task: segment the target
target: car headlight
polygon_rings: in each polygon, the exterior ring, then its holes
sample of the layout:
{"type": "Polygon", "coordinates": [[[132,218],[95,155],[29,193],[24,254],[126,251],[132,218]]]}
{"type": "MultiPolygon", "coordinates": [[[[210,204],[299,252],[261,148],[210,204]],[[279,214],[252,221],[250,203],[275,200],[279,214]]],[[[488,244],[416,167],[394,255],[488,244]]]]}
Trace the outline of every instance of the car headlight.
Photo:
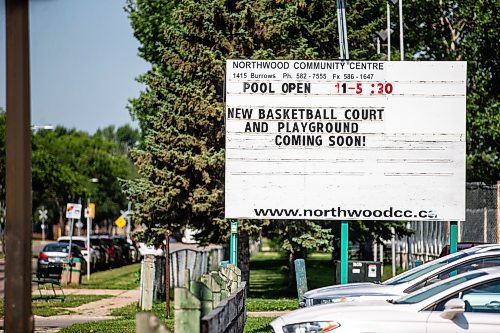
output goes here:
{"type": "Polygon", "coordinates": [[[340,326],[340,324],[336,322],[330,321],[318,321],[314,322],[309,322],[286,325],[283,328],[284,333],[322,333],[331,332],[340,326]]]}
{"type": "Polygon", "coordinates": [[[322,303],[339,303],[350,302],[355,300],[355,297],[336,297],[338,298],[334,298],[326,299],[322,300],[322,303]]]}
{"type": "Polygon", "coordinates": [[[334,298],[314,299],[313,304],[314,305],[326,304],[335,303],[341,303],[354,301],[357,298],[353,297],[334,297],[334,298]]]}

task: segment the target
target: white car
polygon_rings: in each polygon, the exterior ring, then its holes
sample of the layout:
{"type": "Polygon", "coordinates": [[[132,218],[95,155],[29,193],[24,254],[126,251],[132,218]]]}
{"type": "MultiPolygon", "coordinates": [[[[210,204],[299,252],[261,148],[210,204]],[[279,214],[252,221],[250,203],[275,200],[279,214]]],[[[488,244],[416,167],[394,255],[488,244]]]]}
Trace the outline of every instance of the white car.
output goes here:
{"type": "Polygon", "coordinates": [[[483,333],[500,333],[500,267],[489,268],[477,270],[458,275],[419,290],[393,301],[376,300],[342,303],[328,304],[296,310],[280,317],[271,322],[274,333],[403,333],[456,333],[460,332],[483,333]]]}
{"type": "Polygon", "coordinates": [[[495,266],[500,266],[500,245],[479,245],[429,262],[423,265],[414,268],[382,283],[353,283],[342,285],[335,285],[317,289],[306,292],[299,305],[301,307],[306,307],[316,305],[329,303],[346,302],[371,299],[378,299],[397,298],[429,285],[445,279],[453,275],[477,269],[495,266]]]}
{"type": "MultiPolygon", "coordinates": [[[[85,259],[87,260],[88,256],[89,247],[87,243],[87,238],[84,236],[74,236],[71,238],[72,240],[72,244],[76,244],[77,245],[81,248],[81,252],[85,259]]],[[[90,248],[90,267],[92,271],[96,270],[98,260],[97,255],[95,251],[91,246],[90,248]]],[[[60,242],[69,243],[70,240],[70,236],[62,236],[57,239],[57,242],[60,242]]]]}

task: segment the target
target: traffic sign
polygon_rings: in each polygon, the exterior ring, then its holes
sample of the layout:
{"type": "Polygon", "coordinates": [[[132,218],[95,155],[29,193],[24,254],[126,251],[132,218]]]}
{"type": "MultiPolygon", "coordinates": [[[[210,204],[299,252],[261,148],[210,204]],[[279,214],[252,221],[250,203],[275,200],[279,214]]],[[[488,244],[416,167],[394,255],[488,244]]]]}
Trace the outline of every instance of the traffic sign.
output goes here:
{"type": "Polygon", "coordinates": [[[123,228],[126,224],[127,223],[123,216],[120,216],[120,217],[116,219],[114,223],[116,223],[114,224],[120,228],[123,228]]]}
{"type": "Polygon", "coordinates": [[[86,208],[84,212],[84,216],[85,218],[89,218],[89,217],[93,219],[95,218],[95,204],[93,203],[89,203],[88,207],[86,208]]]}
{"type": "Polygon", "coordinates": [[[48,211],[42,207],[42,208],[38,210],[39,216],[39,220],[43,222],[41,223],[45,222],[48,218],[48,211]]]}
{"type": "Polygon", "coordinates": [[[69,203],[67,205],[66,214],[66,218],[71,219],[79,219],[81,216],[82,206],[81,204],[69,203]]]}

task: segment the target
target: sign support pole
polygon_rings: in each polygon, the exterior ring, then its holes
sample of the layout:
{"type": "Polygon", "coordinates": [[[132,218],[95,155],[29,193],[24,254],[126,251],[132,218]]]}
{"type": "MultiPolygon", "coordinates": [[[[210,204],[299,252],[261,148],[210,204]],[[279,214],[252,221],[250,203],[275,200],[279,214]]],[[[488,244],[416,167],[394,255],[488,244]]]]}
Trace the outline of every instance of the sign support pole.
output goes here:
{"type": "Polygon", "coordinates": [[[457,248],[458,232],[458,222],[456,221],[451,221],[450,224],[450,254],[457,252],[457,248]]]}
{"type": "Polygon", "coordinates": [[[73,259],[71,255],[72,244],[72,240],[74,228],[74,220],[72,217],[70,220],[70,233],[69,246],[68,251],[69,259],[68,261],[69,265],[68,270],[69,268],[69,274],[66,275],[67,281],[66,279],[66,284],[70,284],[71,282],[72,267],[72,263],[73,259]]]}
{"type": "Polygon", "coordinates": [[[87,258],[87,281],[91,280],[90,279],[90,253],[91,249],[90,238],[90,231],[92,223],[91,220],[92,219],[90,211],[90,196],[87,200],[87,210],[89,214],[87,216],[87,245],[88,249],[87,258]]]}
{"type": "Polygon", "coordinates": [[[348,282],[348,234],[349,226],[348,221],[342,221],[341,224],[341,262],[340,283],[343,284],[347,284],[348,282]]]}
{"type": "Polygon", "coordinates": [[[230,221],[230,264],[237,266],[238,249],[238,221],[237,219],[233,219],[231,220],[230,221]]]}

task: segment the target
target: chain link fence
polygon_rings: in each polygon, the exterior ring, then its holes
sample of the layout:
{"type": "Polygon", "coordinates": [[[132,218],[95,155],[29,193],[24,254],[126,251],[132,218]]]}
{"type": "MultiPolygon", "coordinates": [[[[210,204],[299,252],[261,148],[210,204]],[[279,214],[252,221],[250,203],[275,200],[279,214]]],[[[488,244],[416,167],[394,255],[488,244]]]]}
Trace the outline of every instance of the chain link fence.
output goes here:
{"type": "Polygon", "coordinates": [[[499,190],[498,185],[487,185],[480,183],[468,183],[466,191],[466,221],[460,224],[460,241],[465,242],[499,243],[498,234],[498,225],[500,221],[497,221],[498,217],[498,200],[499,190]]]}
{"type": "MultiPolygon", "coordinates": [[[[459,242],[490,243],[500,243],[499,235],[500,215],[500,210],[498,206],[500,199],[500,190],[498,185],[486,185],[482,183],[467,183],[466,188],[466,220],[458,223],[459,229],[459,242]]],[[[417,260],[427,261],[436,258],[440,254],[443,247],[449,243],[449,222],[425,221],[408,222],[408,227],[415,232],[412,236],[396,240],[396,256],[397,264],[405,268],[408,266],[408,261],[417,260]]],[[[390,240],[386,240],[386,248],[390,248],[391,244],[390,240]]]]}

